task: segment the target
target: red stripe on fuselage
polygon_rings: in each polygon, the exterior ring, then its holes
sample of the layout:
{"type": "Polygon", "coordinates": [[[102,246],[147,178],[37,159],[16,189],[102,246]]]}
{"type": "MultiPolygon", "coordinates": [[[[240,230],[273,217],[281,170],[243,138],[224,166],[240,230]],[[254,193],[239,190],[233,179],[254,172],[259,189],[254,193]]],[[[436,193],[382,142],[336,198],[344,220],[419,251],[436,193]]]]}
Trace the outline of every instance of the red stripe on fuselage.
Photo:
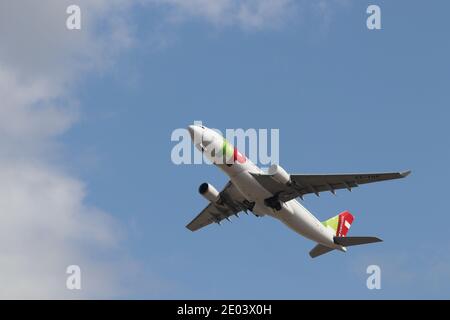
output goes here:
{"type": "Polygon", "coordinates": [[[236,163],[236,161],[240,163],[245,163],[246,161],[246,157],[240,153],[236,147],[234,147],[234,150],[233,159],[236,163]]]}

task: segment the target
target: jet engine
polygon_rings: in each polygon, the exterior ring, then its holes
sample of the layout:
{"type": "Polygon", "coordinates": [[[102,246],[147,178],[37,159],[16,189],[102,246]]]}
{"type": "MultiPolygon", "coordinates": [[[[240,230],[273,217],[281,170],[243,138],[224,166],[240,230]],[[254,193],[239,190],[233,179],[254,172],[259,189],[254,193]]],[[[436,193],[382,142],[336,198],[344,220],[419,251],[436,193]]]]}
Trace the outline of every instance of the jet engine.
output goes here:
{"type": "Polygon", "coordinates": [[[208,183],[202,183],[199,188],[199,193],[209,201],[214,203],[215,202],[219,199],[219,193],[213,186],[208,183]]]}
{"type": "Polygon", "coordinates": [[[270,175],[278,182],[283,184],[287,184],[291,181],[290,176],[282,167],[276,164],[274,164],[269,168],[268,173],[270,175]]]}

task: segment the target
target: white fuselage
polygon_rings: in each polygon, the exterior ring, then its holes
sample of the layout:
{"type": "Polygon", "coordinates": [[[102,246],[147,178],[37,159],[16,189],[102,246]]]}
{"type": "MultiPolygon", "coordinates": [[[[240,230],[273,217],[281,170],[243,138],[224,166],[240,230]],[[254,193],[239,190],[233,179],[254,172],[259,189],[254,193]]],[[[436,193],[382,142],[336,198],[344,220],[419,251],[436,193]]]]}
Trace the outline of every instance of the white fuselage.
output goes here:
{"type": "MultiPolygon", "coordinates": [[[[194,145],[200,150],[205,152],[208,158],[217,166],[227,174],[232,182],[243,196],[250,202],[255,203],[252,211],[259,216],[263,216],[268,215],[277,219],[299,234],[309,239],[326,246],[340,250],[346,250],[341,246],[335,244],[333,238],[334,234],[333,231],[326,227],[313,215],[295,199],[285,202],[281,202],[281,210],[277,210],[267,206],[264,200],[274,195],[264,188],[250,173],[262,173],[261,169],[248,159],[239,154],[243,161],[235,161],[225,164],[224,161],[218,161],[207,152],[214,148],[218,151],[226,143],[231,146],[222,136],[211,129],[205,127],[195,126],[191,126],[189,130],[195,130],[196,134],[200,135],[201,143],[197,143],[193,137],[194,145]]],[[[234,149],[235,153],[239,151],[234,149]]]]}

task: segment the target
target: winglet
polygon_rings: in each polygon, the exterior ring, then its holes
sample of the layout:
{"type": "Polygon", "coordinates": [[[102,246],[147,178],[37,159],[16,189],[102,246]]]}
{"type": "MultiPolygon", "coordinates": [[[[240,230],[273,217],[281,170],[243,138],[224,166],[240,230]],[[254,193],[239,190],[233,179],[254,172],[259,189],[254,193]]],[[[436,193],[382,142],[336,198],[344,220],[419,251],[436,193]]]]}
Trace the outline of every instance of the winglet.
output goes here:
{"type": "Polygon", "coordinates": [[[407,170],[409,171],[400,172],[400,174],[402,177],[402,178],[406,177],[411,174],[412,171],[411,170],[407,170]]]}

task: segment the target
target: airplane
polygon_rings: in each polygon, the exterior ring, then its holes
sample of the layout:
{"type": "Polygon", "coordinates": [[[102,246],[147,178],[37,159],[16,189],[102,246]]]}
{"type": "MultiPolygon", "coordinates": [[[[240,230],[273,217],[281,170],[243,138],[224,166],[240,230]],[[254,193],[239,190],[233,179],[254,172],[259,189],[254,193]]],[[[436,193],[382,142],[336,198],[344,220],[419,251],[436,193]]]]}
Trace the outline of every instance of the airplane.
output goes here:
{"type": "Polygon", "coordinates": [[[251,212],[258,217],[269,216],[279,220],[295,232],[317,243],[315,247],[309,252],[310,257],[314,258],[334,250],[346,252],[347,247],[383,241],[376,237],[350,237],[346,235],[354,219],[353,215],[347,210],[325,221],[321,222],[295,199],[302,198],[307,194],[314,194],[318,196],[320,192],[328,191],[335,194],[337,189],[346,189],[350,191],[362,184],[380,181],[404,178],[409,175],[411,171],[399,172],[377,173],[325,174],[289,174],[279,165],[273,164],[266,173],[243,155],[219,133],[202,125],[189,125],[188,130],[195,147],[206,155],[209,160],[227,174],[230,180],[220,193],[209,183],[200,184],[199,193],[210,202],[205,209],[192,220],[186,227],[191,231],[195,231],[212,223],[220,224],[223,219],[229,220],[232,215],[238,216],[241,211],[246,213],[251,212]]]}

